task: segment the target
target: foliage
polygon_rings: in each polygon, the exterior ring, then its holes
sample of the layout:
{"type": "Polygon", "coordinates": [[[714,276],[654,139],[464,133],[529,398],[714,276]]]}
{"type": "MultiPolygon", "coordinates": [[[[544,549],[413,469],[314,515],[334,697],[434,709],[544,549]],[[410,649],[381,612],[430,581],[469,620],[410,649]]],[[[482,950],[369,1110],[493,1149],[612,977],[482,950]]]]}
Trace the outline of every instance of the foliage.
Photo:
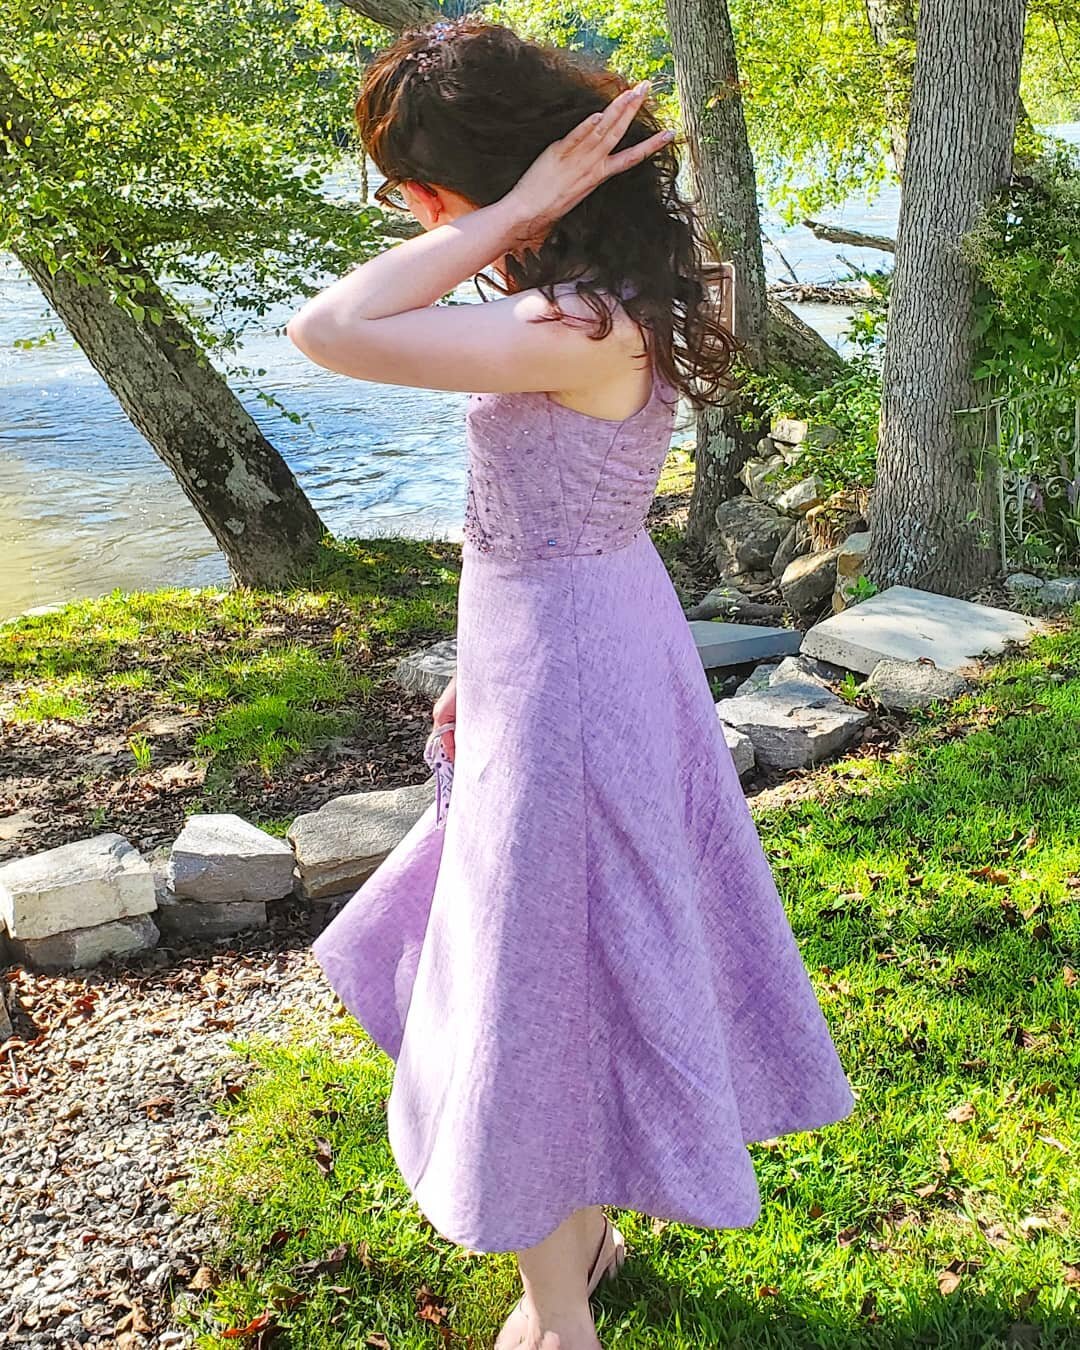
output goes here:
{"type": "Polygon", "coordinates": [[[157,324],[165,317],[152,285],[157,284],[205,350],[232,350],[253,321],[311,286],[312,275],[344,272],[376,244],[379,211],[355,208],[326,188],[329,175],[342,173],[341,148],[351,149],[350,103],[367,44],[382,37],[350,9],[308,0],[292,6],[267,0],[57,0],[45,7],[23,0],[7,0],[0,32],[0,246],[110,287],[117,303],[157,324]]]}
{"type": "MultiPolygon", "coordinates": [[[[894,177],[889,156],[889,112],[907,105],[914,44],[900,39],[884,50],[876,45],[867,22],[864,0],[729,0],[746,120],[761,187],[789,222],[840,202],[856,191],[872,193],[894,177]]],[[[632,78],[652,78],[662,96],[673,100],[674,75],[670,60],[664,0],[557,0],[499,0],[485,9],[528,35],[595,50],[610,58],[632,78]]],[[[1080,115],[1076,70],[1080,63],[1080,20],[1072,0],[1034,0],[1028,26],[1025,62],[1027,109],[1037,123],[1080,115]]]]}
{"type": "MultiPolygon", "coordinates": [[[[913,740],[892,756],[848,760],[804,782],[791,806],[762,806],[756,819],[799,944],[858,1098],[854,1115],[840,1124],[751,1146],[763,1199],[763,1216],[748,1230],[708,1231],[631,1214],[620,1216],[631,1254],[622,1277],[597,1299],[600,1339],[623,1350],[686,1350],[737,1344],[745,1350],[851,1350],[855,1345],[973,1347],[1074,1344],[1080,1289],[1080,1181],[1074,1161],[1080,1142],[1080,1044],[1077,1033],[1080,865],[1080,626],[1036,643],[1030,655],[997,673],[957,706],[928,712],[913,740]]],[[[244,1091],[218,1096],[228,1134],[222,1150],[203,1162],[176,1199],[182,1210],[214,1218],[216,1279],[184,1317],[206,1350],[259,1317],[306,1350],[368,1345],[417,1350],[438,1340],[433,1307],[455,1344],[488,1345],[516,1296],[513,1256],[478,1256],[439,1239],[419,1213],[395,1168],[385,1132],[391,1065],[348,1017],[298,1008],[286,1043],[252,1039],[235,1046],[246,1065],[244,1091]]]]}
{"type": "Polygon", "coordinates": [[[997,416],[996,455],[1002,478],[1001,511],[1003,566],[1012,561],[1053,568],[1080,562],[1080,162],[1059,150],[1013,181],[1008,193],[990,208],[965,243],[967,253],[978,269],[982,283],[977,318],[977,378],[984,381],[997,416]]]}

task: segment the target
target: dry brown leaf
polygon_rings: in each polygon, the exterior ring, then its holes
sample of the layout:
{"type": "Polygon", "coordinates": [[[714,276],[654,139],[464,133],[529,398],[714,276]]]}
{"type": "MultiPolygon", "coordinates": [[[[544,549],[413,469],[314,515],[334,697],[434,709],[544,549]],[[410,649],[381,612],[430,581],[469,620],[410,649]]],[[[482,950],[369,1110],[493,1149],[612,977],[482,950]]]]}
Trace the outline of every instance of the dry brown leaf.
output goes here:
{"type": "Polygon", "coordinates": [[[373,1350],[391,1350],[390,1343],[386,1336],[381,1333],[371,1333],[366,1338],[365,1345],[373,1350]]]}
{"type": "Polygon", "coordinates": [[[781,1292],[779,1287],[772,1285],[763,1285],[758,1288],[758,1297],[764,1298],[769,1297],[777,1297],[781,1292]]]}
{"type": "Polygon", "coordinates": [[[969,1102],[965,1102],[958,1106],[953,1108],[945,1114],[948,1120],[958,1123],[965,1123],[974,1119],[976,1115],[976,1109],[973,1103],[969,1102]]]}
{"type": "Polygon", "coordinates": [[[971,870],[968,874],[975,879],[980,879],[996,885],[1008,885],[1011,879],[1010,874],[1003,869],[989,865],[971,870]]]}
{"type": "Polygon", "coordinates": [[[947,1269],[939,1272],[937,1283],[939,1291],[943,1296],[951,1295],[959,1286],[962,1278],[958,1272],[947,1269]]]}

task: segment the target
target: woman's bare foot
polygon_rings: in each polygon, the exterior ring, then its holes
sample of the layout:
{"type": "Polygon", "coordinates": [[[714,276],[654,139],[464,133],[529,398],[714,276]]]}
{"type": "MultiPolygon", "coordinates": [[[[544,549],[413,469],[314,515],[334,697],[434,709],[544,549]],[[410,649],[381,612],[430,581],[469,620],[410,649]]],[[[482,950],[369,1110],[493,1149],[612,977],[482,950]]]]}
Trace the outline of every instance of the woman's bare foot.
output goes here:
{"type": "Polygon", "coordinates": [[[494,1350],[600,1350],[587,1295],[587,1280],[606,1233],[606,1222],[599,1206],[577,1211],[541,1243],[517,1254],[525,1292],[502,1328],[494,1350]]]}

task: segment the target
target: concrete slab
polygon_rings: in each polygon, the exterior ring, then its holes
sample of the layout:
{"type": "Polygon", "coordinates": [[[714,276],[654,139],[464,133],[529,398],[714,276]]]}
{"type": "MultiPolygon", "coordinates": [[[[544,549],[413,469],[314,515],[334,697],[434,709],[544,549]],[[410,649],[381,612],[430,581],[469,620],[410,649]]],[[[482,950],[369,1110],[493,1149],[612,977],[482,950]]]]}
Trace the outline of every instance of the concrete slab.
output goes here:
{"type": "Polygon", "coordinates": [[[957,670],[968,666],[982,656],[999,655],[1009,642],[1024,642],[1043,626],[1037,620],[1008,611],[897,585],[818,624],[807,633],[802,648],[803,654],[867,675],[884,659],[911,662],[927,659],[943,670],[957,670]]]}
{"type": "Polygon", "coordinates": [[[795,654],[800,650],[803,635],[797,630],[701,620],[688,622],[705,669],[732,667],[795,654]]]}

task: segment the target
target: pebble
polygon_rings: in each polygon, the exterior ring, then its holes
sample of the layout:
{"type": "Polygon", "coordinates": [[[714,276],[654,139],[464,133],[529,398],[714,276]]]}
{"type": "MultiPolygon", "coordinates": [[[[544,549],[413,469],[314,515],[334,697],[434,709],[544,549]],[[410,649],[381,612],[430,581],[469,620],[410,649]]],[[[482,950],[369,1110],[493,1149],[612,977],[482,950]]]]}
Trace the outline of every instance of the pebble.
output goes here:
{"type": "Polygon", "coordinates": [[[207,1214],[180,1214],[171,1206],[170,1177],[193,1170],[219,1147],[230,1126],[215,1109],[223,1078],[243,1082],[247,1064],[229,1044],[257,1034],[287,1040],[302,1019],[315,1030],[330,1023],[338,1002],[310,952],[310,937],[270,929],[221,943],[176,947],[167,967],[144,956],[58,976],[14,966],[0,970],[0,986],[6,986],[17,1040],[0,1065],[0,1136],[5,1142],[0,1178],[0,1223],[5,1235],[5,1258],[0,1271],[0,1344],[43,1350],[61,1347],[187,1347],[195,1344],[192,1334],[177,1324],[173,1307],[196,1305],[206,1297],[185,1287],[201,1264],[209,1264],[219,1233],[207,1214]],[[117,1331],[116,1324],[131,1314],[127,1301],[139,1307],[149,1331],[117,1331]]]}

